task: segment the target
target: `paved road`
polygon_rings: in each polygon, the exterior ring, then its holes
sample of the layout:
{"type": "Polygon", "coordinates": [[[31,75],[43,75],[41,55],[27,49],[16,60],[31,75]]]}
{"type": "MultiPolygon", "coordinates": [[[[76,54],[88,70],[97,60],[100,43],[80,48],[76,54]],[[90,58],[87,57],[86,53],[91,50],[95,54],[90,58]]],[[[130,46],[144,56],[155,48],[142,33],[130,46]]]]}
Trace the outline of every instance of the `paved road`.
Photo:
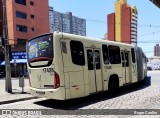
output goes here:
{"type": "MultiPolygon", "coordinates": [[[[46,110],[42,112],[48,114],[51,112],[57,114],[60,112],[63,112],[60,114],[69,114],[71,113],[67,111],[72,111],[71,114],[79,114],[77,115],[54,115],[55,118],[56,117],[68,117],[79,117],[77,118],[84,117],[93,117],[98,118],[103,117],[124,118],[133,117],[138,118],[136,117],[145,118],[152,118],[150,117],[156,118],[154,117],[159,118],[160,116],[151,115],[147,116],[142,115],[142,116],[133,115],[129,115],[121,116],[123,115],[112,116],[106,115],[106,114],[104,109],[156,109],[160,109],[160,71],[151,71],[147,74],[152,77],[150,79],[148,76],[148,78],[143,86],[138,84],[121,88],[119,93],[116,95],[111,97],[107,96],[107,92],[100,93],[83,98],[78,99],[70,100],[63,102],[64,101],[49,100],[42,98],[31,100],[25,101],[9,104],[4,105],[0,105],[0,109],[41,109],[46,110]],[[79,110],[81,109],[83,111],[73,111],[75,110],[79,110]],[[94,114],[91,116],[92,115],[86,116],[88,114],[94,114]],[[49,109],[51,111],[46,111],[49,109]],[[100,114],[102,115],[97,115],[100,114]]],[[[113,112],[121,113],[125,111],[123,111],[113,110],[113,112]]],[[[45,117],[53,117],[53,116],[42,116],[45,117]]],[[[131,111],[134,112],[133,110],[131,111]]]]}

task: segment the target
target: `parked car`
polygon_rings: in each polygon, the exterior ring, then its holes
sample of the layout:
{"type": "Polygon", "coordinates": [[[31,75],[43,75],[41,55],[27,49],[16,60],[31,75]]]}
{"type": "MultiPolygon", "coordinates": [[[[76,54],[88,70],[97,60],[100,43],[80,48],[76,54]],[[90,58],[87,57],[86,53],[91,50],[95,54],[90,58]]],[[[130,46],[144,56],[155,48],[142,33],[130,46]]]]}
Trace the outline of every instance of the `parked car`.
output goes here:
{"type": "Polygon", "coordinates": [[[154,66],[154,68],[153,66],[154,70],[160,70],[160,66],[154,66]]]}
{"type": "Polygon", "coordinates": [[[152,67],[148,66],[147,69],[148,70],[152,70],[152,67]]]}

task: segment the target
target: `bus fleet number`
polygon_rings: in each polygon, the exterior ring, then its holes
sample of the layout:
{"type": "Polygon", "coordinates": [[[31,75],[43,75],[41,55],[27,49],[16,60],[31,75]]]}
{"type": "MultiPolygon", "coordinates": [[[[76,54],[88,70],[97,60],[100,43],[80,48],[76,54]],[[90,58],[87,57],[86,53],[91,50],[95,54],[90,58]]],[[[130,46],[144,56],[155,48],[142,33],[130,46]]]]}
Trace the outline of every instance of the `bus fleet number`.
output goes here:
{"type": "Polygon", "coordinates": [[[43,71],[45,73],[53,73],[54,71],[54,69],[52,68],[44,68],[43,71]]]}

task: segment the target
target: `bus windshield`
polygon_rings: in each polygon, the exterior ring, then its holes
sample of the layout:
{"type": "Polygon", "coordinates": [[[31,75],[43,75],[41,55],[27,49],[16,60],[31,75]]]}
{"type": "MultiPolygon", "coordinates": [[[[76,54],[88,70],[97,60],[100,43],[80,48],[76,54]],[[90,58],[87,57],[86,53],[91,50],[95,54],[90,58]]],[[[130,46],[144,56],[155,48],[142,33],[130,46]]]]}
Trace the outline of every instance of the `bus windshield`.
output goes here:
{"type": "Polygon", "coordinates": [[[40,63],[38,63],[40,64],[36,63],[36,66],[45,65],[47,65],[52,62],[53,58],[53,38],[52,34],[48,34],[46,35],[40,36],[32,39],[28,41],[26,48],[27,46],[27,60],[30,66],[35,66],[34,63],[34,62],[40,62],[44,61],[47,63],[42,63],[44,64],[40,63]]]}

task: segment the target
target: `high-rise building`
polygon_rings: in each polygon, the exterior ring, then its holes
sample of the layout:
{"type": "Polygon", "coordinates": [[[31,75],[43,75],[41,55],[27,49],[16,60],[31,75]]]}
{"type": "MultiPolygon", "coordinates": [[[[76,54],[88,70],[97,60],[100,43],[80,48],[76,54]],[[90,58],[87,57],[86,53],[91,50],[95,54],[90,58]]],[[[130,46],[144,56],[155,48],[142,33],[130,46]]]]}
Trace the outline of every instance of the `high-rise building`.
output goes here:
{"type": "Polygon", "coordinates": [[[126,4],[123,4],[121,8],[122,10],[121,14],[122,12],[121,16],[123,17],[121,17],[122,21],[121,24],[122,22],[121,27],[121,42],[125,43],[129,43],[130,45],[131,41],[131,9],[130,5],[129,5],[125,3],[126,4]]]}
{"type": "Polygon", "coordinates": [[[138,23],[137,24],[138,20],[138,15],[136,14],[138,14],[136,6],[133,6],[131,9],[131,43],[137,45],[137,25],[138,23]]]}
{"type": "Polygon", "coordinates": [[[156,44],[156,46],[154,46],[154,56],[160,56],[160,48],[159,44],[156,44]]]}
{"type": "Polygon", "coordinates": [[[110,40],[120,42],[126,43],[133,44],[137,45],[137,15],[138,13],[136,8],[134,5],[131,9],[130,5],[127,4],[127,0],[117,0],[115,3],[115,13],[108,14],[107,16],[107,20],[108,36],[108,40],[110,40]]]}
{"type": "MultiPolygon", "coordinates": [[[[44,0],[40,2],[38,1],[40,0],[6,0],[6,8],[7,16],[8,34],[9,44],[16,48],[19,46],[23,45],[23,47],[25,47],[24,45],[28,39],[29,39],[40,34],[47,33],[49,32],[49,13],[48,8],[49,10],[48,1],[49,0],[44,0]]],[[[1,0],[0,2],[2,2],[1,0]]]]}
{"type": "Polygon", "coordinates": [[[49,9],[49,16],[50,28],[50,32],[54,32],[54,20],[53,11],[54,11],[53,7],[50,6],[49,9]]]}
{"type": "Polygon", "coordinates": [[[79,35],[86,36],[86,20],[75,16],[73,16],[71,12],[64,13],[56,12],[58,11],[53,11],[53,19],[54,20],[50,21],[50,27],[53,23],[54,25],[54,31],[58,31],[74,34],[79,35]]]}
{"type": "Polygon", "coordinates": [[[107,20],[108,34],[108,40],[115,41],[115,13],[110,13],[112,14],[108,14],[107,17],[108,20],[107,20]]]}

